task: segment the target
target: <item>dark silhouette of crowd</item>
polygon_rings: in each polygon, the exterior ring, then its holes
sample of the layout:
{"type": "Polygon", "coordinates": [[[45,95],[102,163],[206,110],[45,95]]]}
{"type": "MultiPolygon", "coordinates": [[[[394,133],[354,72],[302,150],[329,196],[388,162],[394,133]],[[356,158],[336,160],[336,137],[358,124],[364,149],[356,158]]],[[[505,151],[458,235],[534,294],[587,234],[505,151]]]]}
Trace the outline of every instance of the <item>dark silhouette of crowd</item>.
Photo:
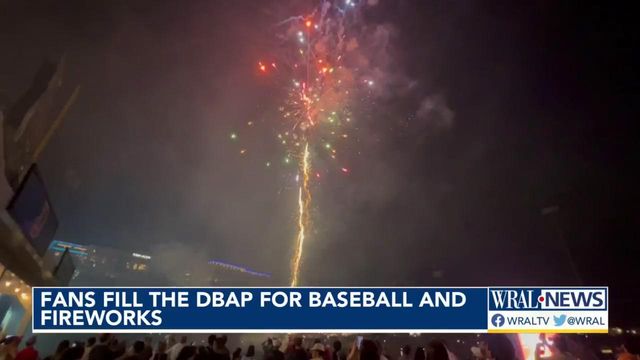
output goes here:
{"type": "MultiPolygon", "coordinates": [[[[238,347],[232,353],[227,346],[227,335],[210,335],[206,342],[196,343],[184,335],[179,336],[169,335],[155,342],[149,336],[130,344],[110,334],[102,334],[97,337],[89,337],[84,342],[64,340],[60,342],[54,352],[45,356],[36,349],[37,338],[33,336],[25,341],[21,349],[22,337],[10,336],[0,340],[0,360],[459,360],[443,340],[432,340],[424,346],[418,345],[413,348],[407,345],[401,347],[400,356],[396,358],[386,350],[382,342],[364,338],[359,343],[355,340],[346,352],[340,339],[329,344],[320,339],[308,341],[299,336],[289,336],[285,345],[278,339],[267,338],[261,345],[263,351],[259,356],[254,345],[248,345],[245,349],[238,347]]],[[[477,340],[478,346],[472,346],[470,354],[463,354],[462,359],[483,360],[521,360],[521,353],[515,349],[508,337],[504,335],[489,335],[477,340]]],[[[542,341],[539,346],[545,345],[549,352],[542,357],[542,348],[535,348],[534,360],[577,360],[582,358],[571,353],[563,337],[558,337],[552,342],[542,341]]],[[[632,338],[620,345],[617,352],[617,360],[640,360],[640,348],[638,338],[632,338]]]]}

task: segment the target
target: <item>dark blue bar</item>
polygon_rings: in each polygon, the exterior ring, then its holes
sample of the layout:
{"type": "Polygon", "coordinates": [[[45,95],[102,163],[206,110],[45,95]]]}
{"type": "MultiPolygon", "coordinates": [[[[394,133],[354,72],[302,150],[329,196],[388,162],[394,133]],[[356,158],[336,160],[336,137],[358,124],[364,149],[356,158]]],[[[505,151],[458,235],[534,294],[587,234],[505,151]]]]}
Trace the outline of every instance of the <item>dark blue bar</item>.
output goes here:
{"type": "MultiPolygon", "coordinates": [[[[481,330],[487,328],[487,288],[33,288],[33,330],[115,331],[140,330],[159,331],[202,331],[206,330],[231,331],[261,331],[368,330],[375,331],[398,330],[481,330]],[[42,310],[120,310],[161,310],[162,323],[157,326],[142,324],[97,325],[93,324],[55,326],[49,321],[43,323],[42,310]],[[384,292],[390,300],[394,292],[398,302],[402,302],[402,294],[406,292],[406,300],[414,307],[381,307],[373,308],[355,307],[333,308],[308,307],[310,292],[319,292],[322,298],[329,292],[336,297],[340,291],[355,292],[372,292],[376,299],[384,292]],[[254,299],[243,308],[233,307],[222,308],[206,307],[196,308],[196,293],[201,292],[222,292],[227,297],[230,293],[251,292],[254,299]],[[51,292],[53,300],[59,294],[67,299],[70,293],[76,293],[94,291],[96,304],[91,308],[68,305],[53,307],[51,301],[42,307],[42,292],[51,292]],[[260,292],[277,292],[289,293],[300,292],[302,307],[278,307],[268,304],[264,307],[260,307],[260,292]],[[168,293],[187,292],[190,307],[162,307],[153,308],[151,294],[154,290],[168,293]],[[462,293],[466,301],[462,307],[446,307],[441,303],[439,307],[419,306],[424,294],[428,292],[435,303],[438,293],[444,294],[454,292],[462,293]],[[104,292],[122,291],[130,301],[136,292],[138,301],[142,306],[138,308],[118,308],[110,304],[106,306],[102,303],[104,292]]],[[[113,320],[118,317],[112,314],[113,320]]],[[[150,321],[154,319],[147,316],[150,321]]]]}

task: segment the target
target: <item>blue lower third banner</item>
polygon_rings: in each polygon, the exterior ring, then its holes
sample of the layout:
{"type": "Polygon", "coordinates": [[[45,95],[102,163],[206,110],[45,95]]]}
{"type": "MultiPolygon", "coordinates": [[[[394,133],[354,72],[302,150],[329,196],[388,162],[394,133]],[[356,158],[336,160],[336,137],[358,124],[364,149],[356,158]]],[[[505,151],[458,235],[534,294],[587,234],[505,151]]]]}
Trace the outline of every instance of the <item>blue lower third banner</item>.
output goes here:
{"type": "Polygon", "coordinates": [[[588,316],[599,316],[604,323],[597,321],[579,327],[581,332],[601,332],[607,329],[607,288],[601,288],[552,288],[513,288],[259,288],[72,288],[34,287],[32,296],[33,312],[32,324],[34,333],[59,332],[339,332],[447,332],[538,331],[559,332],[557,317],[588,316]],[[582,300],[574,315],[572,307],[576,304],[562,300],[564,296],[593,299],[593,304],[582,300]],[[550,297],[554,312],[548,312],[540,308],[541,299],[550,297]],[[541,320],[532,325],[531,318],[541,320]],[[519,319],[517,323],[510,323],[511,319],[519,319]]]}

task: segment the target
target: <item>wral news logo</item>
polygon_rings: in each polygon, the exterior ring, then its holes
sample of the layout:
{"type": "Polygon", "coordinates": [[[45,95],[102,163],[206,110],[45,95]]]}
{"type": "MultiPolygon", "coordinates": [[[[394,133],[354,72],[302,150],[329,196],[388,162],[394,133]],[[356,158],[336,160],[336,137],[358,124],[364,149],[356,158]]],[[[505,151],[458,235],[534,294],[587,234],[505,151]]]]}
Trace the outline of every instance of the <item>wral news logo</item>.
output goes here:
{"type": "Polygon", "coordinates": [[[495,309],[508,310],[559,310],[563,309],[572,310],[589,310],[606,309],[606,303],[607,293],[606,288],[578,289],[566,288],[561,288],[545,289],[541,288],[503,289],[494,289],[489,289],[491,306],[495,309]]]}
{"type": "Polygon", "coordinates": [[[608,288],[604,287],[582,288],[489,288],[488,299],[488,328],[490,332],[527,332],[531,331],[576,332],[607,332],[608,326],[608,288]]]}

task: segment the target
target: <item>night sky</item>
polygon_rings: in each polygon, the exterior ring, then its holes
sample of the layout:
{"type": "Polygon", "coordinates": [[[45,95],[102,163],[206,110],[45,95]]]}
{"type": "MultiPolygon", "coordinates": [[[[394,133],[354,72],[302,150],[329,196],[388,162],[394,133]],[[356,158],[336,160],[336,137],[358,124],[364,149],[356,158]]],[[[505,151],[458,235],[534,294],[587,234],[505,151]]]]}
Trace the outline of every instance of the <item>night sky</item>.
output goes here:
{"type": "MultiPolygon", "coordinates": [[[[333,173],[315,187],[313,232],[305,248],[302,285],[611,285],[612,320],[638,319],[639,198],[637,169],[637,139],[631,125],[637,118],[639,76],[634,48],[637,38],[629,10],[555,1],[381,1],[363,8],[364,22],[389,30],[382,53],[371,54],[383,64],[389,87],[366,107],[360,106],[359,142],[347,155],[350,174],[333,173]],[[542,209],[558,205],[559,211],[543,216],[542,209]],[[622,307],[637,309],[620,317],[622,307]]],[[[28,86],[42,60],[67,53],[67,83],[81,85],[81,95],[39,162],[60,222],[56,239],[150,252],[162,250],[176,253],[175,262],[186,264],[216,258],[274,274],[276,284],[286,285],[295,233],[296,192],[273,139],[279,120],[276,110],[281,100],[274,85],[256,75],[255,62],[272,46],[277,21],[310,10],[315,2],[251,1],[4,1],[0,2],[0,99],[15,101],[28,86]],[[236,131],[249,153],[239,156],[239,145],[228,138],[236,131]],[[258,124],[247,130],[247,120],[258,124]]]]}

